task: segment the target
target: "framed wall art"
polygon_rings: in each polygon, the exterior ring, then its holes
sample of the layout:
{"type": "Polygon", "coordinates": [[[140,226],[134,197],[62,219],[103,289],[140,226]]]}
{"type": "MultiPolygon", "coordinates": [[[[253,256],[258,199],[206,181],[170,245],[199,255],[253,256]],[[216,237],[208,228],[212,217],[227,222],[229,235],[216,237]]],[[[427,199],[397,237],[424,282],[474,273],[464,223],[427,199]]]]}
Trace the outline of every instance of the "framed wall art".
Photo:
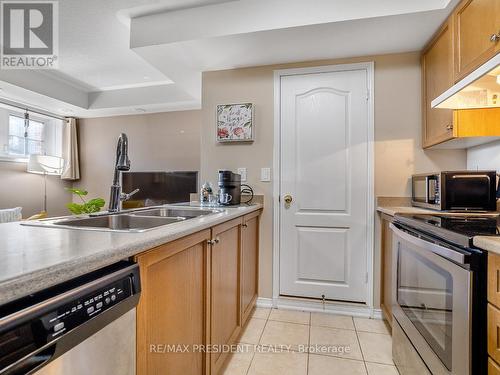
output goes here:
{"type": "Polygon", "coordinates": [[[216,116],[217,132],[216,137],[217,141],[222,143],[229,142],[250,142],[254,141],[253,107],[253,103],[241,103],[237,104],[232,104],[216,105],[216,116]]]}

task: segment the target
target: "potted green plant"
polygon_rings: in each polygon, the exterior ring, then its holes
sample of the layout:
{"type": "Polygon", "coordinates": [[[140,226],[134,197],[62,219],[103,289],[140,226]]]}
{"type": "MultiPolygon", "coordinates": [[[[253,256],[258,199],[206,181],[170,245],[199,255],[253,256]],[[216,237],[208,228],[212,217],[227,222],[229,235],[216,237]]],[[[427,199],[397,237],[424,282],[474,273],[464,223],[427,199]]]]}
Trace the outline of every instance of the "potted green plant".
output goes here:
{"type": "Polygon", "coordinates": [[[87,201],[83,198],[88,195],[88,191],[72,188],[65,189],[76,195],[81,199],[83,203],[81,204],[76,203],[72,202],[66,204],[66,206],[71,213],[75,215],[88,214],[99,212],[105,204],[105,200],[101,198],[95,198],[87,201]]]}

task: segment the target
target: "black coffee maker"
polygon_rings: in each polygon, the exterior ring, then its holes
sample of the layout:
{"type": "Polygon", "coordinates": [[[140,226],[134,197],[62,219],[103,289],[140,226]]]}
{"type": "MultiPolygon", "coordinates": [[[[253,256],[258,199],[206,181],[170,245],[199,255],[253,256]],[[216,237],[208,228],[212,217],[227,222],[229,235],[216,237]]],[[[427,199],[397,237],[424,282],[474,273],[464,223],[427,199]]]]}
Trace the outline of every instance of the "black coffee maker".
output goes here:
{"type": "Polygon", "coordinates": [[[218,174],[219,200],[219,204],[224,205],[239,205],[241,202],[241,175],[228,170],[220,170],[218,174]]]}

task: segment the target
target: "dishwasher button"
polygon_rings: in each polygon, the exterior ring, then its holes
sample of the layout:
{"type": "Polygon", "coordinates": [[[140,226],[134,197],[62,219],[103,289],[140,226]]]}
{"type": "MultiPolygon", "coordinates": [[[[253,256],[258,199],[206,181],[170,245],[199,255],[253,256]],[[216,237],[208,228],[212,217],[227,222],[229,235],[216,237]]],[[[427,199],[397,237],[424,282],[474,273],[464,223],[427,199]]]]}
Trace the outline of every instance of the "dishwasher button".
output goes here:
{"type": "Polygon", "coordinates": [[[111,300],[114,301],[116,300],[116,295],[111,295],[111,300]]]}
{"type": "Polygon", "coordinates": [[[98,302],[96,305],[96,309],[101,309],[103,307],[103,303],[102,302],[98,302]]]}
{"type": "Polygon", "coordinates": [[[57,332],[63,329],[65,326],[64,322],[60,322],[60,323],[55,324],[54,329],[53,327],[55,333],[56,332],[57,332]]]}
{"type": "Polygon", "coordinates": [[[91,306],[87,308],[87,312],[88,314],[92,314],[94,312],[94,308],[95,307],[91,306]]]}
{"type": "Polygon", "coordinates": [[[105,302],[107,304],[109,304],[111,301],[109,297],[106,297],[105,302]]]}

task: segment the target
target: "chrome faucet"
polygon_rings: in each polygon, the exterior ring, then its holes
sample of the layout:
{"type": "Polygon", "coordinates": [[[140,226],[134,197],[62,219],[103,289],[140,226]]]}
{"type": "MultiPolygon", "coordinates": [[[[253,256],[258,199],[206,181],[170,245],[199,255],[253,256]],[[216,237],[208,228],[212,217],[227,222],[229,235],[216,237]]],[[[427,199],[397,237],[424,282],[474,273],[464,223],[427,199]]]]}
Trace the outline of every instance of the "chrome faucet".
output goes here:
{"type": "Polygon", "coordinates": [[[121,209],[122,201],[128,200],[140,190],[136,189],[130,193],[123,193],[121,185],[121,175],[123,171],[130,171],[130,161],[128,157],[128,139],[126,133],[121,133],[117,143],[116,158],[113,182],[111,189],[108,212],[119,212],[121,209]]]}

